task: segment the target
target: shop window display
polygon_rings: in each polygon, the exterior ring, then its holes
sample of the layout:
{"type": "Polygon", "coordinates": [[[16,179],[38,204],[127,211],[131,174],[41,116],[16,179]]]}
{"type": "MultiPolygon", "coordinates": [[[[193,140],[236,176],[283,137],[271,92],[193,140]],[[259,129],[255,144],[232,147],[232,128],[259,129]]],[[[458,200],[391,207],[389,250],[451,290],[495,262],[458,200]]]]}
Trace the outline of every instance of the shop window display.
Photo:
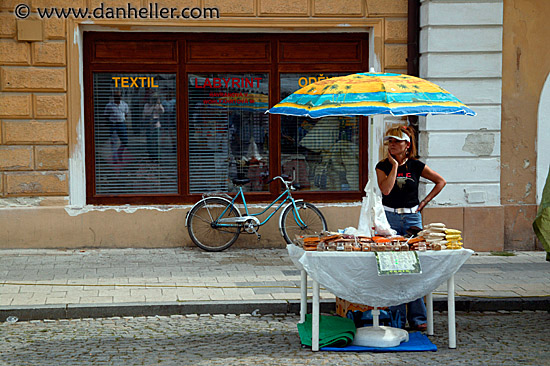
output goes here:
{"type": "MultiPolygon", "coordinates": [[[[359,117],[328,117],[317,119],[282,115],[281,120],[281,173],[293,176],[297,185],[301,190],[320,191],[338,191],[359,190],[359,117]]],[[[320,78],[340,76],[345,74],[301,74],[281,74],[281,100],[298,89],[316,81],[320,78]]]]}
{"type": "Polygon", "coordinates": [[[246,178],[251,180],[242,188],[250,194],[250,202],[266,202],[278,197],[280,187],[276,184],[266,184],[270,177],[284,173],[295,178],[297,198],[334,201],[359,199],[366,180],[366,144],[359,144],[359,136],[366,140],[366,127],[355,117],[338,117],[319,120],[264,114],[268,108],[299,88],[320,79],[357,72],[368,68],[367,33],[349,33],[344,41],[336,34],[263,34],[85,32],[83,46],[84,126],[86,176],[86,199],[88,204],[180,204],[196,202],[202,193],[215,191],[236,192],[232,178],[246,178]]]}
{"type": "Polygon", "coordinates": [[[242,188],[246,191],[267,191],[269,156],[269,116],[264,113],[268,108],[269,75],[264,73],[202,73],[188,75],[189,103],[189,193],[199,193],[211,191],[231,192],[236,190],[231,181],[235,178],[247,178],[251,181],[242,188]]]}
{"type": "Polygon", "coordinates": [[[178,193],[176,111],[176,74],[161,74],[93,73],[95,180],[95,190],[97,194],[111,195],[136,194],[165,194],[178,193]]]}

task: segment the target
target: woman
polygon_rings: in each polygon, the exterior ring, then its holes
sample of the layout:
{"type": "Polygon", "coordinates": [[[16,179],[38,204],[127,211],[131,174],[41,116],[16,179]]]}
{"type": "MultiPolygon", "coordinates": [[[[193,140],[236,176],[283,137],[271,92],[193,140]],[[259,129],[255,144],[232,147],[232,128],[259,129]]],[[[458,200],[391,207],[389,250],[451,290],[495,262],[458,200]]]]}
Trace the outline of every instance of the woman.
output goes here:
{"type": "MultiPolygon", "coordinates": [[[[422,228],[421,211],[443,188],[446,184],[445,180],[437,173],[422,162],[416,159],[416,148],[412,128],[404,126],[390,128],[387,132],[384,140],[388,142],[388,157],[377,164],[376,169],[378,184],[383,195],[382,202],[384,206],[386,216],[391,227],[396,230],[398,235],[405,235],[407,230],[414,225],[422,228]],[[435,186],[425,198],[419,201],[418,191],[420,176],[433,182],[435,186]]],[[[412,329],[421,330],[426,330],[426,308],[422,298],[409,303],[391,307],[392,312],[397,310],[402,314],[407,313],[408,324],[412,329]]],[[[404,316],[401,316],[400,327],[404,329],[405,323],[404,316]]]]}

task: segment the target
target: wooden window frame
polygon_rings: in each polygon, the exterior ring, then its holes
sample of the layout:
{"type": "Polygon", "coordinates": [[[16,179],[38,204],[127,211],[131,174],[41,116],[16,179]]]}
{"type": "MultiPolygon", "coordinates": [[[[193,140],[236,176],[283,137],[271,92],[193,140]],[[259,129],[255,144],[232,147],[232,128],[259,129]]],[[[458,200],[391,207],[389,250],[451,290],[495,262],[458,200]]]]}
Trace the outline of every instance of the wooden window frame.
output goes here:
{"type": "MultiPolygon", "coordinates": [[[[280,73],[329,73],[344,72],[351,73],[368,71],[368,33],[249,34],[193,33],[134,33],[84,32],[84,82],[86,189],[87,204],[107,205],[130,204],[134,205],[163,204],[184,204],[193,203],[200,199],[201,194],[189,194],[188,177],[189,164],[187,146],[188,136],[188,95],[187,80],[190,73],[260,72],[269,73],[269,106],[275,105],[280,100],[280,73]],[[178,193],[169,195],[159,194],[135,195],[99,195],[95,193],[95,148],[94,143],[93,76],[95,72],[146,73],[176,73],[177,132],[178,162],[178,193]],[[355,59],[332,61],[325,55],[318,60],[313,55],[292,56],[285,58],[285,48],[297,53],[301,49],[315,49],[319,42],[324,42],[335,50],[341,42],[351,52],[355,41],[355,59]],[[200,45],[207,47],[211,44],[211,49],[221,54],[217,57],[209,57],[208,49],[200,49],[200,45]],[[159,42],[163,57],[159,57],[150,45],[159,42]],[[139,45],[144,43],[150,46],[140,50],[139,45]],[[125,58],[125,52],[134,56],[130,59],[125,58]],[[300,43],[307,46],[296,47],[300,43]]],[[[361,198],[368,178],[368,168],[367,143],[361,143],[359,151],[359,191],[296,191],[293,195],[297,198],[304,198],[311,201],[328,202],[356,201],[361,198]]],[[[281,170],[280,115],[269,115],[269,170],[272,176],[281,170]]],[[[277,197],[282,188],[278,183],[270,185],[268,192],[247,192],[247,202],[268,202],[277,197]]],[[[366,117],[359,117],[359,141],[368,141],[368,125],[366,117]]]]}

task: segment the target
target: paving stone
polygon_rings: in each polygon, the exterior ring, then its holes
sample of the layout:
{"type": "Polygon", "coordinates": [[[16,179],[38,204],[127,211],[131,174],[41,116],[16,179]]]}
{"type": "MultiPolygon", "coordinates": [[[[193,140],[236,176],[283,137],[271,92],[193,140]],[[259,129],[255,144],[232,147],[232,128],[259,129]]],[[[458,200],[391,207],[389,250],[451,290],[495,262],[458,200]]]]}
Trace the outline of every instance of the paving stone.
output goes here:
{"type": "Polygon", "coordinates": [[[0,352],[2,364],[9,365],[124,365],[277,365],[432,365],[545,365],[550,357],[547,341],[541,334],[547,334],[550,318],[548,312],[501,313],[459,313],[457,315],[457,349],[449,349],[446,331],[446,313],[436,313],[435,320],[436,334],[429,339],[439,348],[437,352],[392,353],[316,352],[301,347],[296,325],[300,316],[292,315],[263,316],[251,317],[249,313],[237,316],[171,317],[143,317],[127,319],[132,323],[113,323],[111,319],[99,319],[63,324],[59,322],[21,322],[0,326],[0,352]]]}

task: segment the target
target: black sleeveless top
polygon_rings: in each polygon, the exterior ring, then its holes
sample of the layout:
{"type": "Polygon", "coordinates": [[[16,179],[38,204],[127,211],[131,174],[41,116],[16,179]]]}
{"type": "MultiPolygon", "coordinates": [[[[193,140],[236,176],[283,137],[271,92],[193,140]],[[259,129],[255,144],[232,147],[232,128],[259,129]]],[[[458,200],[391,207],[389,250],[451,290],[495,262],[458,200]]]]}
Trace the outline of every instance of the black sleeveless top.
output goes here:
{"type": "MultiPolygon", "coordinates": [[[[383,205],[393,208],[408,208],[413,207],[419,204],[418,193],[418,188],[421,175],[425,165],[424,163],[418,160],[409,160],[403,165],[398,167],[396,181],[389,195],[382,195],[382,201],[383,205]]],[[[387,175],[391,172],[392,166],[388,159],[386,159],[377,163],[376,168],[382,171],[387,175]]]]}

